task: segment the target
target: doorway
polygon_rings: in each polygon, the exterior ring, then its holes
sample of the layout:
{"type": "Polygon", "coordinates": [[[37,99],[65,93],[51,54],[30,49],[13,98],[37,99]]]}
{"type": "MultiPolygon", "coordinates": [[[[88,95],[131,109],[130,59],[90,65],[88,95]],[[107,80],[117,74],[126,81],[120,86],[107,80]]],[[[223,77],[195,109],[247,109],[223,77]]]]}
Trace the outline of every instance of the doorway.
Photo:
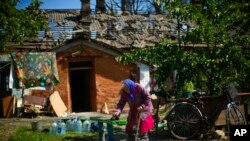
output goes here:
{"type": "Polygon", "coordinates": [[[91,111],[91,80],[92,66],[92,62],[90,61],[80,61],[78,62],[69,62],[69,68],[70,86],[71,95],[72,107],[72,112],[87,112],[91,111]]]}
{"type": "Polygon", "coordinates": [[[9,83],[10,67],[10,62],[0,62],[0,97],[6,96],[10,94],[11,93],[11,89],[9,87],[9,83]]]}
{"type": "Polygon", "coordinates": [[[7,96],[11,95],[11,89],[9,87],[9,83],[10,67],[10,62],[4,62],[0,61],[0,117],[4,117],[4,109],[3,98],[7,96]]]}

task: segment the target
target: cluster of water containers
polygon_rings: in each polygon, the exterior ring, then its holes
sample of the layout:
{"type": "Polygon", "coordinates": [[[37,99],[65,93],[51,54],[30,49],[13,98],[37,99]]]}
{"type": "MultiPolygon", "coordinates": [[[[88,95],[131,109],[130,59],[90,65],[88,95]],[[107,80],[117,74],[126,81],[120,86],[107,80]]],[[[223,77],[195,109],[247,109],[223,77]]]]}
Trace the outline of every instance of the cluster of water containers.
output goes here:
{"type": "Polygon", "coordinates": [[[79,118],[75,117],[77,118],[70,118],[66,120],[66,124],[64,121],[65,120],[59,119],[55,120],[55,118],[50,125],[49,133],[52,134],[62,135],[69,131],[74,132],[80,133],[85,132],[89,132],[91,127],[91,121],[87,119],[84,119],[83,121],[79,118]]]}

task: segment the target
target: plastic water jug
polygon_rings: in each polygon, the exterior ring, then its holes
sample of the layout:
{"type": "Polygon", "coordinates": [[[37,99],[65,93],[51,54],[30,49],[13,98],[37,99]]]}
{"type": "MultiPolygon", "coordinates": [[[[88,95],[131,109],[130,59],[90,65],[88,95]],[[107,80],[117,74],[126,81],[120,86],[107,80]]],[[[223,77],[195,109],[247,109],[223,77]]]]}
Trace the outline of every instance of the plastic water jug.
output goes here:
{"type": "Polygon", "coordinates": [[[76,117],[72,119],[71,125],[72,131],[76,132],[77,130],[77,119],[79,118],[76,117]]]}
{"type": "Polygon", "coordinates": [[[58,135],[61,135],[62,133],[62,126],[61,122],[63,121],[58,121],[57,125],[57,129],[56,132],[57,130],[56,134],[58,135]]]}
{"type": "Polygon", "coordinates": [[[66,123],[66,131],[71,131],[72,130],[71,127],[71,118],[67,120],[66,123]]]}
{"type": "Polygon", "coordinates": [[[91,123],[89,120],[85,120],[83,123],[83,131],[86,132],[90,131],[90,127],[91,123]]]}
{"type": "Polygon", "coordinates": [[[50,130],[49,133],[52,134],[56,134],[57,130],[57,124],[55,120],[53,120],[50,126],[50,130]]]}
{"type": "Polygon", "coordinates": [[[76,131],[79,133],[83,132],[82,131],[82,127],[83,127],[82,123],[80,119],[78,119],[76,123],[76,131]]]}
{"type": "Polygon", "coordinates": [[[63,120],[62,122],[61,120],[61,126],[62,130],[61,134],[66,134],[66,125],[63,120]]]}

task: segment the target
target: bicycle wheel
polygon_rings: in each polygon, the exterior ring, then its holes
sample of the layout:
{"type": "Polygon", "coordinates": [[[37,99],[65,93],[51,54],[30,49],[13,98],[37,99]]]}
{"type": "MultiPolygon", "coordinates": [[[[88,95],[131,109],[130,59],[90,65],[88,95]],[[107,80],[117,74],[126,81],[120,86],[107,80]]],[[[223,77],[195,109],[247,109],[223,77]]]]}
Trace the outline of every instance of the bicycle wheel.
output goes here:
{"type": "Polygon", "coordinates": [[[168,128],[170,132],[175,138],[183,140],[190,139],[196,137],[200,133],[202,125],[202,115],[200,111],[196,106],[186,102],[180,102],[182,103],[177,103],[170,111],[167,116],[167,120],[168,128]]]}
{"type": "Polygon", "coordinates": [[[247,123],[245,117],[242,113],[237,105],[233,103],[229,103],[227,106],[227,123],[231,125],[246,125],[247,123]]]}

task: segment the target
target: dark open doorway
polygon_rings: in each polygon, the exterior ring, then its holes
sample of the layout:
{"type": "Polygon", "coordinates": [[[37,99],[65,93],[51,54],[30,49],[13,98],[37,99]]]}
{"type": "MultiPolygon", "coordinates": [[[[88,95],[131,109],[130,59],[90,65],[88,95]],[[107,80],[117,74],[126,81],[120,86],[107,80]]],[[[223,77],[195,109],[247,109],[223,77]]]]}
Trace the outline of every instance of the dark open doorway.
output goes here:
{"type": "Polygon", "coordinates": [[[72,112],[86,112],[91,111],[90,99],[91,87],[91,78],[92,62],[88,61],[82,61],[78,62],[69,62],[69,66],[70,86],[71,93],[72,107],[72,112]]]}
{"type": "Polygon", "coordinates": [[[0,117],[3,117],[4,115],[3,99],[5,97],[11,95],[11,89],[9,87],[9,83],[10,67],[10,62],[1,62],[0,60],[0,117]]]}
{"type": "Polygon", "coordinates": [[[10,67],[10,62],[0,62],[0,97],[6,96],[10,94],[11,92],[10,88],[9,87],[9,83],[10,67]]]}

